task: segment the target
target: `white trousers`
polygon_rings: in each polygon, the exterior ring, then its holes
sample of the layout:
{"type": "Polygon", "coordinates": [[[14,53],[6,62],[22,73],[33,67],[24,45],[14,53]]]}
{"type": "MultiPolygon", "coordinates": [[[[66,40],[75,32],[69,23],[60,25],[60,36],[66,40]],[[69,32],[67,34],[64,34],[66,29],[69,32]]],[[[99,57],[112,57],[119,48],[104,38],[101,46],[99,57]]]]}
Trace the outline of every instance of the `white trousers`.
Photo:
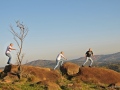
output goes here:
{"type": "Polygon", "coordinates": [[[61,62],[61,67],[63,63],[63,62],[62,58],[61,60],[56,60],[56,67],[55,65],[54,70],[58,67],[60,62],[61,62]]]}
{"type": "Polygon", "coordinates": [[[90,61],[90,65],[88,66],[92,66],[93,62],[92,58],[91,57],[87,57],[86,61],[84,62],[83,67],[88,61],[89,59],[90,61]]]}

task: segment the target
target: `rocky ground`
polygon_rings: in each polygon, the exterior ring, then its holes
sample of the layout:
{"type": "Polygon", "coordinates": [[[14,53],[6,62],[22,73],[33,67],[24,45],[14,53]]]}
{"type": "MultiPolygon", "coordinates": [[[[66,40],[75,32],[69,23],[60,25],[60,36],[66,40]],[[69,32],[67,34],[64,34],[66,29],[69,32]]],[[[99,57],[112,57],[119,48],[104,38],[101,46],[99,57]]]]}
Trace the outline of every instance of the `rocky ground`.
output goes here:
{"type": "Polygon", "coordinates": [[[109,69],[97,67],[81,67],[76,64],[70,62],[66,62],[59,68],[61,69],[54,70],[49,68],[37,67],[34,66],[22,65],[20,69],[19,66],[15,65],[9,65],[5,66],[4,70],[0,72],[0,84],[1,82],[0,89],[3,90],[8,90],[7,86],[5,85],[11,85],[9,89],[10,90],[87,90],[85,89],[94,90],[114,90],[118,89],[119,90],[120,84],[120,73],[117,72],[109,69]],[[27,84],[26,89],[24,88],[26,84],[27,84]],[[21,71],[18,70],[21,69],[21,71]],[[21,86],[21,87],[19,86],[20,84],[21,86]],[[38,86],[39,88],[39,89],[37,88],[38,86]]]}

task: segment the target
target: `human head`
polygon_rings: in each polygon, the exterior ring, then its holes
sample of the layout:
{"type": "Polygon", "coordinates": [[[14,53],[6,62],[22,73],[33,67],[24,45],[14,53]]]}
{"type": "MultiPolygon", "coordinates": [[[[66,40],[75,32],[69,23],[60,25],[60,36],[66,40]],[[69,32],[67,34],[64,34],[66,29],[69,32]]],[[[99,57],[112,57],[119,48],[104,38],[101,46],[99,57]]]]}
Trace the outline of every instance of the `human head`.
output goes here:
{"type": "Polygon", "coordinates": [[[61,50],[61,54],[64,54],[63,50],[62,52],[61,50]]]}
{"type": "Polygon", "coordinates": [[[92,51],[91,47],[90,49],[89,47],[89,51],[92,51]]]}
{"type": "Polygon", "coordinates": [[[13,43],[10,43],[10,46],[13,46],[13,43]]]}

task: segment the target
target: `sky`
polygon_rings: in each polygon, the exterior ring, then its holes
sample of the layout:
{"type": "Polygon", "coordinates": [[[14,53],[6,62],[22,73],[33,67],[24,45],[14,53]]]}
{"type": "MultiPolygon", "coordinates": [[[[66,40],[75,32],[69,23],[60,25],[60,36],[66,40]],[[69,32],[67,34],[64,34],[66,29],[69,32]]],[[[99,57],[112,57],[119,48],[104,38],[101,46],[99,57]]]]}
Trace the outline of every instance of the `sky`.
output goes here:
{"type": "MultiPolygon", "coordinates": [[[[94,55],[109,54],[120,52],[120,40],[119,42],[120,34],[120,0],[0,0],[0,54],[0,62],[1,60],[0,66],[5,66],[8,59],[8,58],[5,54],[6,49],[9,44],[12,43],[14,44],[14,48],[18,49],[16,42],[14,41],[12,33],[10,31],[10,25],[14,28],[15,32],[19,30],[15,22],[18,20],[22,23],[28,28],[29,32],[24,41],[23,50],[23,52],[25,55],[23,62],[24,63],[40,59],[43,60],[55,60],[59,52],[63,51],[65,56],[68,60],[79,58],[84,56],[86,51],[90,48],[92,48],[94,55]]],[[[12,51],[11,54],[12,55],[12,59],[11,63],[15,64],[16,60],[16,51],[12,51]]]]}

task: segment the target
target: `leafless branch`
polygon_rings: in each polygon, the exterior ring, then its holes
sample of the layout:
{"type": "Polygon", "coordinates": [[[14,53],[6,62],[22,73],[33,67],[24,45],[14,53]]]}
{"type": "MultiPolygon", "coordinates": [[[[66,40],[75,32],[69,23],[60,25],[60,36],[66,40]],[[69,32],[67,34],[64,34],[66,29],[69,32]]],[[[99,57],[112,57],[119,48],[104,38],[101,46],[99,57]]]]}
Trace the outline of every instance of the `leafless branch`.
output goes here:
{"type": "Polygon", "coordinates": [[[24,54],[22,54],[23,44],[24,40],[28,33],[28,29],[24,26],[26,25],[21,24],[19,21],[16,21],[17,26],[19,29],[19,33],[16,32],[10,24],[11,31],[10,29],[10,31],[13,35],[14,36],[14,40],[15,40],[17,44],[19,49],[17,53],[17,60],[20,66],[24,57],[24,54]]]}
{"type": "Polygon", "coordinates": [[[14,39],[16,42],[19,48],[20,48],[20,47],[19,43],[15,37],[14,38],[14,39]]]}

